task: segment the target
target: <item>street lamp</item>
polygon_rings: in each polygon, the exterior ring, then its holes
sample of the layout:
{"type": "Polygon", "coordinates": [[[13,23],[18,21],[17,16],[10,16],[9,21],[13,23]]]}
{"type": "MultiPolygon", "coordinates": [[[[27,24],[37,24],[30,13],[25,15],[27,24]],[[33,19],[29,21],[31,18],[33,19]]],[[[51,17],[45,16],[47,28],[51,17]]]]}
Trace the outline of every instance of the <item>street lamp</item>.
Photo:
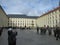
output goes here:
{"type": "Polygon", "coordinates": [[[32,19],[32,29],[34,27],[34,23],[32,19]]]}

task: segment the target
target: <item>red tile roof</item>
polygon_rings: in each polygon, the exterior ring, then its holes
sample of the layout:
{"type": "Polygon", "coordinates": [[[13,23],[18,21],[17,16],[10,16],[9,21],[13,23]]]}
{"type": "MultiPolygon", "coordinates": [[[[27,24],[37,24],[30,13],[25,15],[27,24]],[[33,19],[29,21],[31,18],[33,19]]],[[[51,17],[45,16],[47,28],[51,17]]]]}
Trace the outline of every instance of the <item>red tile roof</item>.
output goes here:
{"type": "Polygon", "coordinates": [[[60,6],[56,8],[40,16],[41,17],[46,15],[59,9],[60,9],[60,6]]]}

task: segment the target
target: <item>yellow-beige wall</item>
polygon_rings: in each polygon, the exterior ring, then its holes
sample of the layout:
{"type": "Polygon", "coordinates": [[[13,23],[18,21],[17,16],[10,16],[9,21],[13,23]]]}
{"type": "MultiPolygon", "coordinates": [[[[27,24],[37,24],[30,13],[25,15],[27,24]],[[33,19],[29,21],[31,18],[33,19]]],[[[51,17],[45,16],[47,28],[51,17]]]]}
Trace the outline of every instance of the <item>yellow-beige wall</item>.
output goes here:
{"type": "Polygon", "coordinates": [[[29,27],[36,27],[36,19],[26,18],[9,18],[9,26],[16,27],[26,27],[24,26],[29,27]],[[32,26],[32,24],[33,24],[33,25],[32,26]]]}
{"type": "Polygon", "coordinates": [[[10,26],[15,27],[26,27],[24,26],[29,27],[38,27],[36,26],[40,27],[44,27],[44,25],[48,26],[47,25],[51,27],[55,27],[56,25],[60,27],[60,7],[57,9],[53,11],[46,14],[41,15],[40,17],[36,19],[32,18],[9,18],[8,20],[8,17],[4,11],[0,5],[0,27],[6,27],[10,26]],[[9,23],[9,25],[7,24],[9,23]],[[9,19],[9,22],[8,21],[9,19]],[[33,24],[33,25],[32,26],[32,24],[33,24]]]}
{"type": "Polygon", "coordinates": [[[2,8],[1,6],[0,8],[0,27],[8,27],[8,18],[2,8]]]}
{"type": "Polygon", "coordinates": [[[24,27],[26,25],[28,27],[44,27],[44,25],[51,27],[55,27],[57,26],[55,25],[60,26],[60,12],[58,8],[57,10],[55,10],[46,14],[41,15],[41,16],[36,19],[31,18],[33,19],[29,18],[31,19],[27,18],[9,18],[9,26],[13,26],[14,27],[15,26],[20,27],[24,27]],[[32,26],[32,19],[33,21],[34,26],[32,26]]]}
{"type": "Polygon", "coordinates": [[[53,27],[57,26],[55,25],[60,26],[60,13],[59,9],[56,10],[51,12],[40,16],[37,20],[37,26],[42,27],[44,27],[45,24],[47,27],[47,25],[51,27],[53,27]]]}

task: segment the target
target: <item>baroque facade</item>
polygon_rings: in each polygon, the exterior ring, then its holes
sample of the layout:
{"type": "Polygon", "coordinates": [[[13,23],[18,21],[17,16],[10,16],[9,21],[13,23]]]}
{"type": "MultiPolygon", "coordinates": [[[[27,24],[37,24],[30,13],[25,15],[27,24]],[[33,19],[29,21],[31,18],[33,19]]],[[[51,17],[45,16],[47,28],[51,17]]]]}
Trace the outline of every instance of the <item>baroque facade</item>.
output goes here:
{"type": "Polygon", "coordinates": [[[0,27],[6,27],[10,26],[15,27],[33,27],[31,28],[35,27],[34,28],[38,26],[39,27],[44,27],[44,25],[51,27],[54,27],[59,26],[60,28],[60,6],[56,8],[55,9],[48,12],[38,17],[39,16],[29,16],[22,14],[24,15],[16,14],[11,14],[7,15],[4,10],[3,10],[1,6],[0,7],[0,27]]]}
{"type": "Polygon", "coordinates": [[[60,7],[59,7],[55,8],[55,9],[48,12],[40,16],[37,20],[37,26],[42,27],[44,27],[44,25],[51,27],[53,27],[60,26],[60,7]]]}
{"type": "Polygon", "coordinates": [[[8,15],[9,19],[9,26],[16,27],[32,27],[30,28],[34,27],[35,29],[36,25],[36,19],[39,17],[35,16],[31,16],[23,15],[14,14],[10,14],[8,15]]]}

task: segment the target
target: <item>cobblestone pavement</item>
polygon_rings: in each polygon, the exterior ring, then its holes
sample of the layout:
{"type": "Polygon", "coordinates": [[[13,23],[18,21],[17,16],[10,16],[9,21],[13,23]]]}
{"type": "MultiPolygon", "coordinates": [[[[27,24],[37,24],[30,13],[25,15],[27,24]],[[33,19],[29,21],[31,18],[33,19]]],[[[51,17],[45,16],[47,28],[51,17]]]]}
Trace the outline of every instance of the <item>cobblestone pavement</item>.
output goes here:
{"type": "MultiPolygon", "coordinates": [[[[30,30],[23,30],[17,29],[18,34],[17,37],[17,45],[60,45],[60,40],[56,41],[54,36],[53,35],[49,36],[48,34],[44,35],[41,35],[36,33],[36,29],[30,30]]],[[[8,39],[7,30],[5,28],[2,35],[0,38],[0,45],[8,45],[8,39]]]]}

